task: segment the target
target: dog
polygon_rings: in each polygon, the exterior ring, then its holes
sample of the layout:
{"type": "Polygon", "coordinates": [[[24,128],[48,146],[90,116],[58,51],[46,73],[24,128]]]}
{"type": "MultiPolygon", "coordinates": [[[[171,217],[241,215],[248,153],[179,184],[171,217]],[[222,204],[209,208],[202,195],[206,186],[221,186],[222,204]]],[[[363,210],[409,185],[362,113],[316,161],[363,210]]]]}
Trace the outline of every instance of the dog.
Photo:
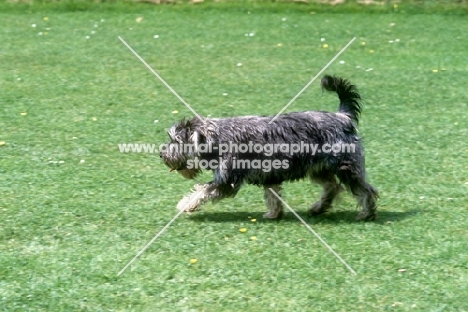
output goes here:
{"type": "Polygon", "coordinates": [[[294,112],[280,115],[276,118],[264,116],[249,116],[203,119],[196,117],[179,121],[168,130],[170,141],[160,152],[160,157],[171,170],[175,170],[187,179],[193,179],[204,170],[213,170],[214,178],[210,183],[194,185],[194,191],[178,202],[177,208],[186,212],[196,211],[206,202],[235,197],[243,184],[251,184],[263,187],[266,205],[269,211],[262,216],[268,219],[275,219],[281,217],[283,213],[282,202],[270,189],[280,196],[281,184],[286,181],[295,181],[308,177],[323,187],[320,199],[312,205],[308,212],[312,215],[320,215],[329,210],[338,194],[346,188],[353,194],[362,209],[356,219],[368,221],[376,218],[378,191],[366,181],[365,162],[363,147],[357,129],[361,108],[361,97],[356,87],[347,80],[339,77],[326,75],[321,80],[322,89],[337,93],[339,100],[339,108],[337,113],[318,111],[294,112]]]}

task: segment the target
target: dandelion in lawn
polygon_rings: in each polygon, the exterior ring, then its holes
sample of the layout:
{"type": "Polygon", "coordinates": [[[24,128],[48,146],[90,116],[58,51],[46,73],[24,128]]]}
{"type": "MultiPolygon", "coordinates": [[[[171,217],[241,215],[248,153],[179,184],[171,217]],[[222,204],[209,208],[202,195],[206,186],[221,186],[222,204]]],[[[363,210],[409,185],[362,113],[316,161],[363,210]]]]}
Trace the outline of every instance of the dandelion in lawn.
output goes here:
{"type": "Polygon", "coordinates": [[[388,26],[393,27],[395,26],[395,23],[389,23],[391,24],[388,26]]]}
{"type": "Polygon", "coordinates": [[[339,64],[345,64],[345,61],[341,60],[340,62],[339,60],[339,64]]]}
{"type": "Polygon", "coordinates": [[[257,240],[257,237],[255,236],[253,236],[249,239],[253,240],[257,240]]]}
{"type": "Polygon", "coordinates": [[[154,38],[157,39],[159,38],[159,35],[154,35],[154,38]]]}
{"type": "Polygon", "coordinates": [[[27,112],[21,112],[20,115],[22,116],[26,116],[27,114],[27,112]]]}
{"type": "Polygon", "coordinates": [[[36,26],[36,24],[31,24],[31,27],[35,28],[36,26]]]}
{"type": "Polygon", "coordinates": [[[48,17],[44,17],[43,19],[44,21],[48,21],[50,19],[48,17]]]}
{"type": "Polygon", "coordinates": [[[82,158],[80,161],[81,164],[85,162],[84,158],[83,160],[82,158]]]}
{"type": "Polygon", "coordinates": [[[322,48],[323,47],[324,48],[328,48],[330,46],[327,44],[323,44],[322,48]]]}
{"type": "Polygon", "coordinates": [[[143,19],[143,17],[137,17],[136,20],[137,23],[140,23],[143,19]]]}
{"type": "Polygon", "coordinates": [[[252,37],[256,34],[253,32],[252,32],[248,34],[250,35],[248,36],[252,37]]]}
{"type": "Polygon", "coordinates": [[[282,46],[282,43],[278,43],[277,46],[280,47],[282,46]]]}
{"type": "Polygon", "coordinates": [[[90,36],[86,36],[85,39],[90,39],[90,36]]]}
{"type": "Polygon", "coordinates": [[[251,222],[256,222],[258,220],[254,219],[251,219],[251,222]]]}
{"type": "Polygon", "coordinates": [[[433,69],[432,72],[437,73],[439,71],[437,69],[433,69]]]}
{"type": "Polygon", "coordinates": [[[244,233],[248,230],[245,228],[241,228],[238,230],[242,233],[244,233]]]}
{"type": "Polygon", "coordinates": [[[172,110],[172,114],[178,114],[178,110],[174,110],[173,112],[172,110]]]}
{"type": "Polygon", "coordinates": [[[44,32],[44,35],[48,35],[48,32],[44,32]]]}
{"type": "Polygon", "coordinates": [[[361,45],[365,45],[366,43],[367,42],[363,41],[362,40],[361,45]]]}
{"type": "Polygon", "coordinates": [[[97,118],[96,117],[92,117],[92,121],[97,121],[97,118]]]}
{"type": "Polygon", "coordinates": [[[395,39],[395,42],[400,42],[400,39],[396,38],[398,39],[395,39]]]}
{"type": "Polygon", "coordinates": [[[391,43],[395,42],[392,40],[387,41],[390,43],[391,43]]]}
{"type": "Polygon", "coordinates": [[[372,49],[368,51],[371,53],[374,53],[374,50],[372,49]]]}
{"type": "Polygon", "coordinates": [[[2,146],[6,145],[6,142],[4,141],[0,141],[0,146],[2,146]]]}
{"type": "Polygon", "coordinates": [[[194,258],[189,260],[191,264],[195,264],[197,261],[198,260],[194,258]]]}
{"type": "Polygon", "coordinates": [[[286,18],[282,18],[282,20],[283,22],[287,20],[286,18]]]}
{"type": "Polygon", "coordinates": [[[43,32],[39,32],[38,35],[41,36],[43,35],[43,32]]]}
{"type": "Polygon", "coordinates": [[[237,63],[238,68],[239,67],[242,66],[242,63],[237,63]]]}
{"type": "Polygon", "coordinates": [[[226,96],[228,95],[228,93],[224,93],[221,95],[226,96]]]}

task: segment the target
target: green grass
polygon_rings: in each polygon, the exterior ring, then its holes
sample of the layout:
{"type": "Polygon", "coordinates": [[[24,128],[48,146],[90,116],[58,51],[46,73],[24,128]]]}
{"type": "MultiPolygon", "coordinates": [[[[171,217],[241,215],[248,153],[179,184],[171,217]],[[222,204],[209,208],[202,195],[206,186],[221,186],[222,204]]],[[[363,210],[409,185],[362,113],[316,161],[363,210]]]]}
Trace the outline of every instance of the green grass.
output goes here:
{"type": "MultiPolygon", "coordinates": [[[[468,311],[468,270],[467,169],[468,162],[466,80],[466,34],[468,22],[465,16],[378,14],[310,14],[297,11],[275,12],[248,10],[179,9],[167,5],[134,13],[96,11],[73,13],[35,10],[21,13],[0,13],[0,142],[6,142],[0,148],[0,309],[7,311],[348,311],[468,311]],[[175,205],[194,183],[169,172],[156,154],[121,154],[116,144],[136,142],[161,144],[167,140],[165,129],[178,120],[192,115],[116,38],[121,35],[199,114],[223,117],[250,114],[275,114],[355,35],[358,40],[325,72],[345,77],[357,84],[366,102],[359,129],[365,140],[369,180],[382,192],[377,222],[355,223],[355,201],[347,194],[324,216],[309,219],[305,212],[321,190],[307,182],[285,184],[284,199],[358,272],[354,277],[291,213],[279,222],[261,219],[265,209],[260,188],[245,187],[235,199],[205,206],[202,212],[182,216],[119,278],[116,273],[176,214],[175,205]],[[322,48],[321,37],[330,47],[322,48]]],[[[322,93],[316,81],[287,111],[314,109],[336,111],[337,97],[322,93]]],[[[209,172],[197,180],[210,180],[209,172]]]]}

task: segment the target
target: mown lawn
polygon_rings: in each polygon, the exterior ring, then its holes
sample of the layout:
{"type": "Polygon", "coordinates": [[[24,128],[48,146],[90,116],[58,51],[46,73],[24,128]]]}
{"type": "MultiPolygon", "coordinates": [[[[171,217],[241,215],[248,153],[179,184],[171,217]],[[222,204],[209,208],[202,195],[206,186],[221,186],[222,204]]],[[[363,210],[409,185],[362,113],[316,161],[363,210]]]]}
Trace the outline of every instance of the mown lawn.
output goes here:
{"type": "MultiPolygon", "coordinates": [[[[291,10],[263,10],[259,4],[245,10],[224,5],[224,10],[205,9],[201,6],[180,11],[172,6],[147,7],[135,13],[99,10],[73,13],[39,10],[0,14],[0,309],[7,311],[361,311],[468,311],[468,230],[467,205],[468,129],[466,16],[395,14],[314,14],[291,10]],[[118,278],[117,274],[176,213],[176,204],[194,183],[168,171],[157,154],[119,153],[118,143],[166,143],[166,129],[182,117],[192,117],[191,113],[119,40],[118,35],[129,43],[201,116],[223,117],[252,114],[275,115],[355,35],[357,39],[326,72],[348,78],[359,87],[365,102],[359,130],[365,140],[369,181],[380,190],[379,217],[375,222],[361,223],[353,221],[357,212],[353,198],[346,193],[330,213],[312,219],[305,211],[319,197],[320,188],[307,182],[285,184],[284,198],[358,274],[353,275],[289,212],[281,222],[261,219],[265,209],[261,188],[245,187],[236,198],[207,206],[199,213],[183,215],[118,278]]],[[[317,80],[286,111],[337,110],[337,96],[322,92],[317,80]]],[[[209,181],[210,172],[198,178],[198,182],[209,181]]]]}

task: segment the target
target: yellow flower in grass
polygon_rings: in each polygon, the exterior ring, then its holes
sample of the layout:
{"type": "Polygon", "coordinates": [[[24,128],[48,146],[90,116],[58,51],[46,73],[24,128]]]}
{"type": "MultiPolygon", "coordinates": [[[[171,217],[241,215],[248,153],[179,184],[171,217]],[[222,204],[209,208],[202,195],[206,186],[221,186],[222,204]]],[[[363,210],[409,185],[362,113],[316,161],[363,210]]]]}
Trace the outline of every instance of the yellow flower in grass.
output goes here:
{"type": "Polygon", "coordinates": [[[240,228],[239,230],[240,232],[244,233],[248,230],[245,228],[240,228]]]}
{"type": "Polygon", "coordinates": [[[190,258],[190,263],[193,264],[195,264],[197,261],[197,259],[193,259],[195,258],[191,259],[190,258]]]}
{"type": "Polygon", "coordinates": [[[172,114],[178,114],[178,110],[174,110],[173,112],[172,110],[172,114]]]}
{"type": "Polygon", "coordinates": [[[50,19],[48,17],[44,17],[43,19],[44,21],[48,21],[50,19]]]}
{"type": "Polygon", "coordinates": [[[323,47],[324,48],[328,48],[328,44],[323,44],[322,48],[323,47]]]}
{"type": "Polygon", "coordinates": [[[257,237],[255,236],[253,236],[249,239],[253,240],[257,240],[257,237]]]}
{"type": "Polygon", "coordinates": [[[19,114],[22,116],[26,116],[27,114],[27,112],[23,112],[19,114]]]}
{"type": "Polygon", "coordinates": [[[251,222],[256,222],[258,220],[254,219],[251,219],[251,222]]]}
{"type": "Polygon", "coordinates": [[[7,143],[5,141],[0,141],[0,146],[3,146],[7,143]]]}

